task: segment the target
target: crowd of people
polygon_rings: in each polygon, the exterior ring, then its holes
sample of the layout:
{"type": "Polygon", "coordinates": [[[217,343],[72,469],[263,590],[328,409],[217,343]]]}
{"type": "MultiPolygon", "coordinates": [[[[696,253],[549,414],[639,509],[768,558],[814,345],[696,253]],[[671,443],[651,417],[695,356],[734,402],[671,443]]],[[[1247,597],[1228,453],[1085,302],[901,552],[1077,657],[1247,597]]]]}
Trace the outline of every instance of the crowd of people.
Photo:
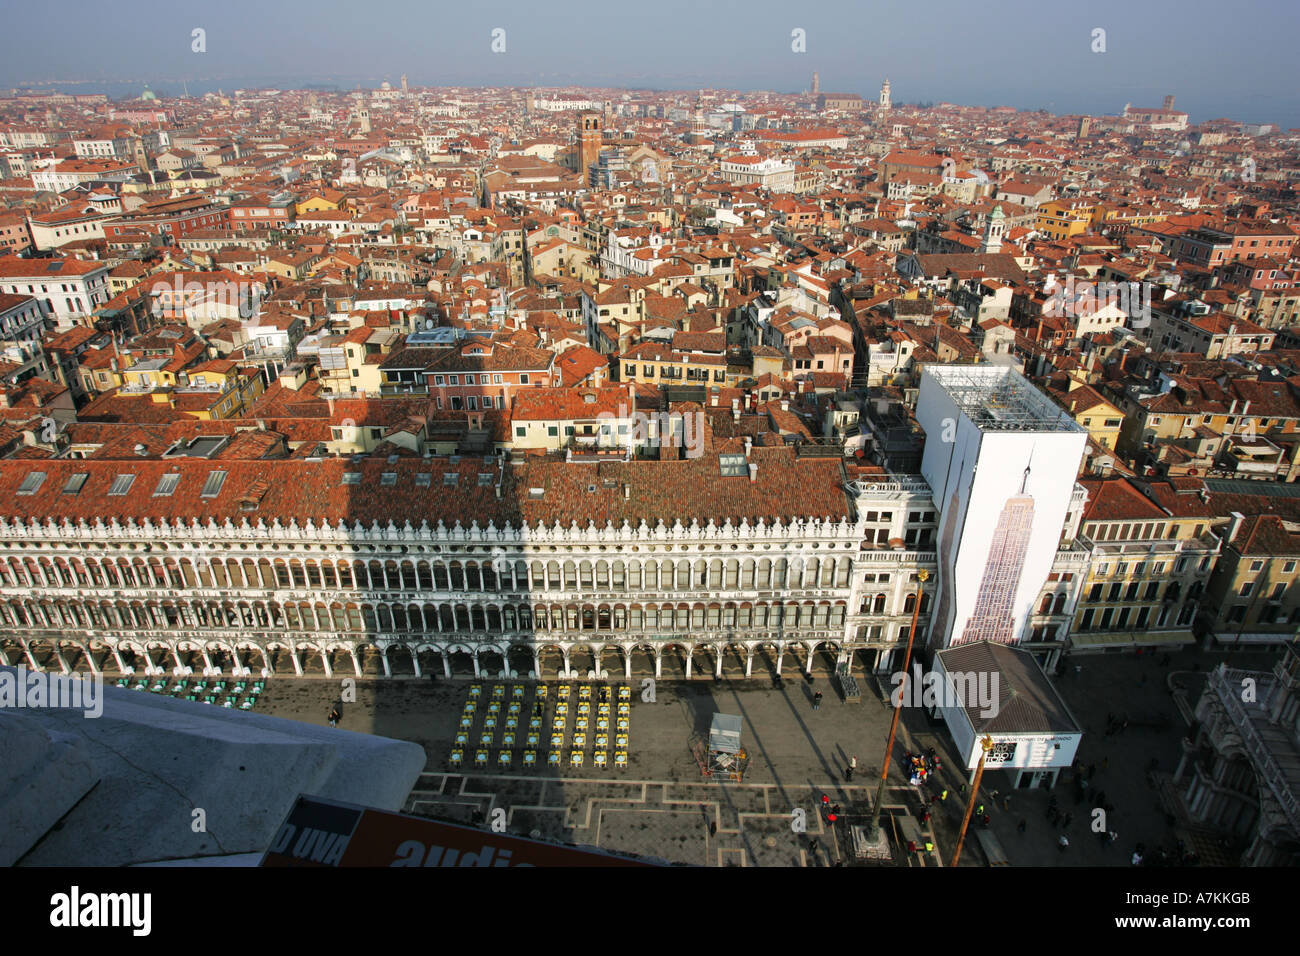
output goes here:
{"type": "Polygon", "coordinates": [[[914,786],[921,786],[926,784],[931,774],[937,773],[940,769],[940,763],[937,753],[934,748],[930,748],[925,754],[906,753],[904,766],[908,772],[909,782],[914,786]]]}

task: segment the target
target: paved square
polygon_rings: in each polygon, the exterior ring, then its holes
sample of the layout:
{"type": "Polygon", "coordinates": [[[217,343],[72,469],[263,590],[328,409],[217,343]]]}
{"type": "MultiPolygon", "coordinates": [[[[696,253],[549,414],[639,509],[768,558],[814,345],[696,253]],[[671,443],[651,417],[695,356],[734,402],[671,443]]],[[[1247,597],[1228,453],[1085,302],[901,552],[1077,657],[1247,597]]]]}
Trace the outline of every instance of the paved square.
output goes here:
{"type": "MultiPolygon", "coordinates": [[[[430,759],[406,806],[408,812],[485,825],[495,808],[505,808],[509,832],[699,865],[772,866],[854,864],[849,828],[868,819],[892,712],[866,678],[862,703],[844,703],[831,681],[788,680],[779,690],[766,681],[657,681],[653,702],[643,699],[639,678],[631,681],[631,742],[628,770],[552,768],[498,770],[494,760],[485,768],[447,766],[469,689],[467,681],[363,681],[356,684],[357,701],[344,705],[341,728],[417,741],[430,759]],[[704,779],[691,749],[719,712],[743,718],[742,745],[752,758],[743,783],[704,779]],[[843,810],[840,824],[830,829],[819,810],[823,793],[843,810]],[[845,780],[845,769],[854,755],[859,769],[851,782],[845,780]],[[820,689],[825,699],[814,711],[812,697],[820,689]],[[796,810],[802,810],[803,833],[796,832],[796,810]]],[[[1231,850],[1188,824],[1160,783],[1181,757],[1180,743],[1203,676],[1221,657],[1188,650],[1171,658],[1116,656],[1080,658],[1058,685],[1085,730],[1079,763],[1095,765],[1091,793],[1103,792],[1112,808],[1104,823],[1120,837],[1108,847],[1090,829],[1089,807],[1075,801],[1073,774],[1067,771],[1056,790],[1011,790],[1007,773],[987,772],[980,800],[987,805],[992,829],[1013,865],[1127,865],[1134,843],[1171,846],[1180,837],[1197,846],[1205,863],[1234,861],[1231,850]],[[1052,795],[1072,818],[1067,829],[1050,825],[1045,814],[1052,795]],[[1128,715],[1130,728],[1119,735],[1105,735],[1107,715],[1128,715]],[[1071,842],[1065,854],[1056,847],[1062,831],[1071,842]]],[[[933,837],[934,853],[895,852],[892,865],[948,865],[965,808],[964,775],[956,771],[944,726],[934,726],[918,709],[904,709],[885,798],[886,828],[893,837],[902,832],[889,816],[934,814],[922,833],[933,837]],[[927,789],[910,786],[901,774],[902,754],[933,747],[943,756],[943,770],[927,789]],[[946,789],[948,799],[930,802],[946,789]]],[[[269,682],[260,709],[267,713],[323,724],[340,682],[277,678],[269,682]]],[[[969,835],[960,865],[986,865],[977,837],[969,835]]],[[[548,683],[547,728],[557,697],[557,683],[548,683]]],[[[499,682],[483,680],[484,695],[499,682]]],[[[526,683],[528,703],[536,691],[526,683]]]]}

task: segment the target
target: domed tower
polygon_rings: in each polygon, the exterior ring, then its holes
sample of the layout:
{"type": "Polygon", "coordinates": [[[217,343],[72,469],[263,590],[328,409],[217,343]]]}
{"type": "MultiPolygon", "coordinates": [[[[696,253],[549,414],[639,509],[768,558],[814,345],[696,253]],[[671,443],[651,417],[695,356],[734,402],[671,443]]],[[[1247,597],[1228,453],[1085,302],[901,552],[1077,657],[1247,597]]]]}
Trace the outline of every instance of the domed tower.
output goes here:
{"type": "Polygon", "coordinates": [[[992,254],[999,253],[1005,229],[1005,216],[999,204],[995,206],[988,216],[983,238],[978,249],[978,254],[992,254]]]}

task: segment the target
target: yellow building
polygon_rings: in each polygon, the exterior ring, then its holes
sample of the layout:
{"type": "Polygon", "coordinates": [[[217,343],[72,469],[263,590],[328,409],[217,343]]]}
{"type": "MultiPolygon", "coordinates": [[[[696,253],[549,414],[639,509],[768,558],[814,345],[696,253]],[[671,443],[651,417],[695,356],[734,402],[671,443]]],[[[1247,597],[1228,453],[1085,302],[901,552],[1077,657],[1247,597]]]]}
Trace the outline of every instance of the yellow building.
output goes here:
{"type": "Polygon", "coordinates": [[[298,216],[308,213],[342,209],[345,197],[342,192],[327,189],[313,194],[296,204],[295,209],[298,216]]]}
{"type": "Polygon", "coordinates": [[[1059,241],[1081,234],[1088,230],[1095,210],[1095,204],[1085,200],[1054,200],[1038,206],[1035,228],[1046,237],[1059,241]]]}
{"type": "Polygon", "coordinates": [[[724,385],[727,369],[725,356],[694,354],[675,351],[669,346],[653,342],[643,342],[625,351],[619,358],[620,382],[641,382],[659,385],[724,385]]]}
{"type": "Polygon", "coordinates": [[[1094,442],[1112,452],[1116,449],[1124,419],[1123,412],[1092,387],[1071,377],[1068,382],[1068,390],[1063,392],[1053,388],[1050,393],[1054,400],[1065,409],[1074,420],[1088,431],[1094,442]]]}
{"type": "Polygon", "coordinates": [[[173,379],[177,384],[155,387],[150,396],[155,403],[166,404],[190,417],[200,420],[224,419],[244,416],[265,390],[260,374],[245,375],[232,361],[218,359],[202,363],[174,376],[164,371],[160,377],[173,379]]]}
{"type": "Polygon", "coordinates": [[[1192,625],[1220,552],[1220,539],[1211,531],[1213,516],[1198,494],[1182,494],[1165,483],[1150,483],[1145,494],[1128,477],[1082,481],[1089,495],[1077,543],[1091,551],[1091,563],[1076,609],[1070,639],[1076,651],[1187,644],[1195,642],[1192,625]]]}
{"type": "Polygon", "coordinates": [[[1148,207],[1124,206],[1108,203],[1098,203],[1093,209],[1090,224],[1090,230],[1099,234],[1103,228],[1109,228],[1122,233],[1132,226],[1146,225],[1165,220],[1167,216],[1148,207]]]}
{"type": "Polygon", "coordinates": [[[1221,643],[1283,643],[1294,638],[1300,615],[1300,524],[1269,514],[1246,517],[1235,514],[1223,533],[1226,541],[1222,556],[1202,607],[1202,621],[1221,643]]]}

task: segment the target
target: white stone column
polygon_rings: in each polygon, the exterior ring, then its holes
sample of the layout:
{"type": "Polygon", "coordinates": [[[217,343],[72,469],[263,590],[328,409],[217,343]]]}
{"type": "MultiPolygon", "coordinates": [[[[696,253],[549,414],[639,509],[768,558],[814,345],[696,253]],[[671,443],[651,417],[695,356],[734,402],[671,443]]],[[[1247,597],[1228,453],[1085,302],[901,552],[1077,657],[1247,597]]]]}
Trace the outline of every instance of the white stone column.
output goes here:
{"type": "Polygon", "coordinates": [[[82,649],[84,655],[93,674],[102,675],[102,670],[94,658],[93,654],[88,646],[83,646],[82,649]]]}
{"type": "Polygon", "coordinates": [[[539,681],[542,677],[540,663],[540,655],[534,652],[533,657],[533,671],[539,681]]]}
{"type": "MultiPolygon", "coordinates": [[[[205,664],[205,668],[210,672],[213,668],[212,661],[206,645],[202,645],[200,649],[205,664]]],[[[152,666],[152,660],[146,648],[146,657],[149,657],[150,663],[152,666]]],[[[301,670],[298,675],[301,676],[301,670]]]]}
{"type": "Polygon", "coordinates": [[[296,647],[291,649],[290,653],[296,676],[301,677],[303,676],[303,669],[298,656],[298,652],[296,647]]]}
{"type": "Polygon", "coordinates": [[[321,647],[318,652],[322,659],[323,670],[327,678],[333,677],[333,672],[330,657],[330,650],[321,647]]]}
{"type": "Polygon", "coordinates": [[[452,674],[449,655],[444,649],[441,654],[444,672],[444,676],[449,679],[451,678],[452,674]]]}
{"type": "Polygon", "coordinates": [[[385,678],[392,678],[391,666],[387,656],[387,648],[380,648],[381,660],[385,678]]]}
{"type": "Polygon", "coordinates": [[[0,648],[0,666],[7,666],[5,667],[13,666],[10,661],[8,655],[1,645],[0,648]]]}
{"type": "Polygon", "coordinates": [[[715,646],[715,676],[720,678],[722,674],[724,651],[718,650],[715,646]]]}
{"type": "Polygon", "coordinates": [[[746,678],[750,678],[752,675],[752,667],[755,651],[752,647],[748,649],[746,661],[745,674],[746,678]]]}
{"type": "Polygon", "coordinates": [[[482,676],[479,659],[476,652],[472,657],[475,678],[478,679],[482,676]]]}
{"type": "Polygon", "coordinates": [[[115,644],[111,649],[111,651],[116,662],[119,672],[120,673],[124,674],[126,666],[118,648],[115,644]]]}
{"type": "Polygon", "coordinates": [[[243,669],[243,663],[239,656],[239,651],[237,646],[232,644],[231,648],[234,673],[237,675],[241,673],[243,669]]]}
{"type": "Polygon", "coordinates": [[[43,668],[38,664],[30,648],[30,645],[24,642],[22,646],[30,666],[33,671],[42,672],[43,668]]]}
{"type": "Polygon", "coordinates": [[[72,669],[62,652],[62,649],[56,641],[53,646],[55,655],[60,665],[62,673],[66,675],[72,673],[72,669]]]}
{"type": "Polygon", "coordinates": [[[782,669],[784,652],[785,649],[783,645],[778,646],[778,655],[776,663],[776,669],[779,677],[782,669]]]}
{"type": "Polygon", "coordinates": [[[631,658],[632,650],[625,650],[624,654],[625,660],[625,679],[630,679],[632,675],[631,670],[631,658]]]}
{"type": "Polygon", "coordinates": [[[806,674],[811,676],[815,657],[815,651],[810,649],[807,653],[807,657],[806,674]]]}
{"type": "Polygon", "coordinates": [[[655,654],[654,661],[654,671],[656,680],[662,678],[662,651],[658,650],[655,654]]]}
{"type": "Polygon", "coordinates": [[[690,679],[692,677],[693,657],[693,648],[687,648],[688,653],[685,668],[685,675],[686,679],[690,679]]]}
{"type": "Polygon", "coordinates": [[[355,673],[358,678],[362,678],[362,669],[355,646],[348,649],[353,662],[355,673]]]}
{"type": "Polygon", "coordinates": [[[416,678],[420,678],[422,676],[418,657],[418,653],[415,649],[408,646],[407,649],[411,656],[412,660],[414,674],[416,678]]]}

